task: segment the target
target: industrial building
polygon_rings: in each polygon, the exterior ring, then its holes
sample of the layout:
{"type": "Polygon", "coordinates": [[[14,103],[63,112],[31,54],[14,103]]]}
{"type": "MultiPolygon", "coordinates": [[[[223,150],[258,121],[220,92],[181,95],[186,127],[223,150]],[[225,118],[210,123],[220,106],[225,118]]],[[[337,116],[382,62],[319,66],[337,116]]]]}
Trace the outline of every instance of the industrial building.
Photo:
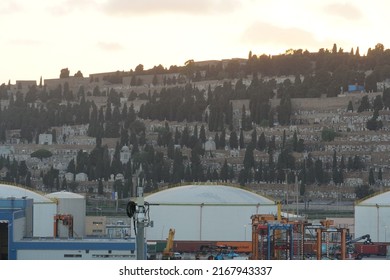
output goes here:
{"type": "Polygon", "coordinates": [[[369,234],[374,242],[390,242],[390,190],[365,199],[358,202],[355,206],[355,236],[360,236],[365,234],[369,234]]]}
{"type": "MultiPolygon", "coordinates": [[[[190,247],[196,251],[205,246],[237,246],[246,252],[252,250],[252,258],[267,259],[277,256],[283,259],[302,259],[309,253],[317,252],[317,258],[323,258],[321,245],[334,238],[334,244],[344,244],[346,249],[340,254],[344,257],[354,243],[359,249],[358,258],[370,254],[383,256],[390,253],[387,249],[388,241],[388,221],[390,221],[390,192],[381,193],[358,202],[355,207],[355,222],[344,220],[338,223],[345,226],[332,226],[326,221],[321,221],[320,225],[305,221],[303,217],[283,215],[275,201],[238,187],[219,185],[195,184],[169,188],[145,197],[145,205],[148,225],[145,229],[145,241],[151,244],[166,241],[169,232],[175,232],[175,249],[190,247]],[[275,251],[266,244],[267,240],[278,243],[284,241],[283,250],[275,251]],[[354,239],[351,240],[353,231],[348,229],[354,224],[354,239]],[[373,249],[380,248],[379,253],[370,253],[373,249]],[[312,235],[309,243],[306,236],[308,232],[312,235]],[[263,249],[258,251],[252,249],[258,247],[263,249]],[[274,235],[274,231],[283,233],[274,235]],[[360,242],[364,237],[367,242],[360,242]]],[[[45,195],[17,186],[0,183],[0,259],[48,259],[52,260],[75,259],[87,260],[104,259],[137,259],[137,247],[135,238],[131,236],[130,219],[113,220],[104,216],[86,217],[86,201],[84,196],[68,192],[58,192],[45,195]]],[[[327,248],[325,257],[333,257],[336,253],[327,248]]]]}
{"type": "Polygon", "coordinates": [[[12,260],[21,259],[27,260],[32,259],[54,260],[73,259],[91,260],[106,259],[136,259],[136,246],[134,238],[113,238],[109,239],[99,238],[84,238],[84,232],[85,224],[81,224],[85,217],[85,199],[79,195],[64,192],[51,194],[46,197],[32,191],[16,186],[0,184],[0,259],[12,260]]]}
{"type": "Polygon", "coordinates": [[[175,240],[210,241],[249,241],[251,238],[251,216],[254,214],[277,214],[277,206],[275,202],[267,198],[237,187],[233,187],[220,185],[189,185],[171,188],[146,196],[144,200],[150,204],[150,218],[153,222],[153,227],[146,228],[146,236],[147,240],[165,240],[170,228],[175,228],[175,240]]]}
{"type": "MultiPolygon", "coordinates": [[[[51,193],[44,196],[51,200],[56,201],[57,205],[57,214],[69,214],[73,216],[73,232],[76,237],[83,237],[85,234],[86,212],[86,201],[85,197],[79,194],[74,193],[65,191],[61,191],[59,192],[51,193]]],[[[60,227],[59,230],[59,237],[67,237],[66,230],[60,227]]]]}
{"type": "Polygon", "coordinates": [[[57,213],[57,205],[56,201],[44,196],[37,192],[18,186],[0,183],[0,198],[20,198],[25,199],[29,198],[33,200],[33,226],[31,236],[38,237],[53,237],[53,218],[57,213]]]}

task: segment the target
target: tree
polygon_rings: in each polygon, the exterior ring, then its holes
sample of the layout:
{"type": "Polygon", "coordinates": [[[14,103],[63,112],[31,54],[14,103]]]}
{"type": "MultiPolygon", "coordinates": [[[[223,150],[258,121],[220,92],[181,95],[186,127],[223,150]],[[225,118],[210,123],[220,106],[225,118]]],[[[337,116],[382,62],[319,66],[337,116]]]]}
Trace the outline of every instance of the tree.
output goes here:
{"type": "Polygon", "coordinates": [[[174,153],[173,162],[172,181],[172,183],[179,183],[183,178],[184,180],[185,169],[183,163],[183,156],[181,151],[179,150],[181,149],[175,149],[174,153]]]}
{"type": "Polygon", "coordinates": [[[371,108],[369,100],[368,101],[368,96],[366,95],[362,97],[360,104],[357,111],[358,112],[368,111],[371,108]]]}
{"type": "Polygon", "coordinates": [[[123,194],[123,188],[124,190],[123,182],[120,180],[115,180],[114,185],[113,183],[113,187],[114,191],[118,193],[118,198],[120,199],[124,197],[123,194]]]}
{"type": "Polygon", "coordinates": [[[257,143],[257,132],[256,128],[254,128],[251,135],[251,142],[254,147],[256,147],[257,143]]]}
{"type": "Polygon", "coordinates": [[[69,172],[75,174],[76,172],[76,168],[74,159],[70,159],[72,160],[68,163],[67,172],[69,172]]]}
{"type": "Polygon", "coordinates": [[[254,149],[254,146],[251,144],[249,144],[245,152],[244,161],[243,160],[244,168],[248,170],[255,167],[255,161],[253,153],[254,149]]]}
{"type": "Polygon", "coordinates": [[[292,107],[291,100],[289,95],[285,94],[286,95],[283,95],[280,101],[280,104],[278,108],[278,122],[282,125],[286,125],[290,124],[290,119],[292,111],[292,107]]]}
{"type": "Polygon", "coordinates": [[[237,133],[234,131],[232,131],[230,135],[229,141],[229,145],[231,149],[238,149],[238,142],[237,133]]]}
{"type": "Polygon", "coordinates": [[[328,142],[330,142],[334,140],[334,139],[337,135],[337,133],[331,128],[323,128],[321,135],[323,141],[328,142]]]}
{"type": "Polygon", "coordinates": [[[353,104],[351,100],[350,100],[348,104],[347,111],[349,112],[353,112],[354,111],[353,106],[353,104]]]}
{"type": "Polygon", "coordinates": [[[31,180],[31,173],[32,172],[28,171],[26,176],[25,185],[30,188],[32,187],[31,180]]]}
{"type": "Polygon", "coordinates": [[[225,129],[223,129],[220,135],[219,140],[219,147],[222,149],[224,149],[226,145],[226,139],[225,141],[226,136],[225,129]]]}
{"type": "Polygon", "coordinates": [[[355,191],[356,197],[357,199],[361,199],[370,195],[374,193],[374,191],[373,189],[368,186],[370,185],[365,184],[357,187],[356,187],[355,191]]]}
{"type": "Polygon", "coordinates": [[[83,78],[83,75],[81,71],[79,69],[74,75],[74,77],[83,78]]]}
{"type": "Polygon", "coordinates": [[[262,132],[257,142],[256,149],[261,150],[259,151],[264,151],[267,146],[266,140],[264,132],[262,132]]]}
{"type": "Polygon", "coordinates": [[[377,130],[382,128],[383,126],[383,124],[381,120],[377,120],[379,116],[379,112],[376,108],[375,111],[373,113],[373,117],[366,122],[366,128],[370,130],[377,130]]]}
{"type": "Polygon", "coordinates": [[[293,136],[293,151],[297,152],[298,150],[298,139],[296,130],[295,129],[293,136]]]}
{"type": "Polygon", "coordinates": [[[26,161],[24,160],[22,160],[19,164],[18,174],[23,178],[25,178],[28,172],[28,168],[26,164],[26,161]]]}
{"type": "Polygon", "coordinates": [[[52,153],[49,151],[45,149],[40,149],[38,150],[33,152],[30,156],[32,157],[39,158],[41,160],[45,158],[48,158],[52,156],[52,153]]]}
{"type": "Polygon", "coordinates": [[[378,111],[383,109],[384,105],[383,100],[381,95],[377,95],[374,100],[373,105],[373,109],[378,111]]]}
{"type": "Polygon", "coordinates": [[[98,193],[99,195],[103,195],[104,191],[103,183],[101,179],[99,179],[98,182],[98,193]]]}
{"type": "Polygon", "coordinates": [[[239,140],[239,145],[240,149],[244,149],[245,147],[244,136],[243,131],[241,128],[239,140]]]}
{"type": "Polygon", "coordinates": [[[224,163],[222,167],[220,172],[220,176],[219,176],[222,181],[227,182],[229,177],[229,170],[226,158],[225,157],[224,163]]]}
{"type": "Polygon", "coordinates": [[[63,68],[65,69],[61,69],[60,76],[60,78],[69,78],[69,74],[70,72],[68,68],[63,68]]]}
{"type": "Polygon", "coordinates": [[[199,139],[203,145],[206,141],[206,134],[204,125],[202,124],[199,135],[199,139]]]}
{"type": "Polygon", "coordinates": [[[374,185],[375,184],[375,180],[373,168],[370,168],[369,172],[369,176],[368,181],[370,186],[374,185]]]}
{"type": "Polygon", "coordinates": [[[140,65],[137,65],[135,69],[135,73],[139,74],[143,72],[144,70],[144,66],[142,64],[138,64],[140,65]]]}
{"type": "Polygon", "coordinates": [[[315,177],[318,184],[322,184],[324,180],[324,174],[322,161],[319,159],[318,158],[315,162],[315,170],[314,168],[315,173],[315,177]]]}

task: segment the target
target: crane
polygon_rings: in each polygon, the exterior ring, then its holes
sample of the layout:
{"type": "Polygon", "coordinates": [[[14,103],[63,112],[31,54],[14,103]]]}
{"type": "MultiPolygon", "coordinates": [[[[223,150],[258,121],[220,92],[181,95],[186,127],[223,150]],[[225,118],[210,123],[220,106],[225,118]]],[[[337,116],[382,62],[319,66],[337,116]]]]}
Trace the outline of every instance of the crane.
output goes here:
{"type": "Polygon", "coordinates": [[[367,235],[364,235],[354,239],[346,241],[346,245],[349,245],[357,242],[361,240],[365,239],[364,244],[370,244],[374,243],[372,242],[369,234],[365,234],[367,235]]]}
{"type": "Polygon", "coordinates": [[[164,250],[163,249],[162,259],[166,259],[164,260],[170,259],[174,259],[174,252],[172,251],[173,247],[174,236],[175,234],[175,229],[171,228],[169,230],[166,246],[164,250]]]}

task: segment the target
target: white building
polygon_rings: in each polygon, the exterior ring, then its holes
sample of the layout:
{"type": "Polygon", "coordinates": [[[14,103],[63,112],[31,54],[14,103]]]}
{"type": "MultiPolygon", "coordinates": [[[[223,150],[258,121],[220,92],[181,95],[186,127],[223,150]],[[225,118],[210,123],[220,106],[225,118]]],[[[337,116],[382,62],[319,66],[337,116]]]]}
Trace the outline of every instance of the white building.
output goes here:
{"type": "Polygon", "coordinates": [[[387,191],[361,201],[355,205],[355,236],[358,237],[369,233],[373,242],[386,242],[390,241],[390,191],[387,191]]]}
{"type": "Polygon", "coordinates": [[[153,228],[146,228],[146,235],[148,240],[165,240],[167,231],[171,228],[175,229],[175,240],[186,240],[197,241],[201,240],[214,241],[247,241],[251,240],[251,216],[254,214],[277,214],[277,205],[271,200],[240,188],[231,187],[219,185],[187,185],[168,189],[145,197],[145,201],[150,204],[150,218],[153,222],[153,228]]]}
{"type": "Polygon", "coordinates": [[[3,184],[0,184],[0,198],[7,198],[11,197],[18,198],[28,198],[33,199],[33,231],[32,236],[37,237],[53,237],[53,218],[57,213],[57,205],[55,201],[51,199],[41,195],[38,193],[21,187],[3,184]]]}
{"type": "Polygon", "coordinates": [[[1,157],[5,157],[13,155],[15,152],[15,150],[13,146],[0,146],[0,155],[1,157]]]}
{"type": "MultiPolygon", "coordinates": [[[[65,191],[61,191],[46,195],[46,197],[57,202],[57,214],[71,214],[73,217],[73,237],[83,237],[85,234],[86,207],[86,200],[84,196],[74,193],[65,191]]],[[[68,228],[63,225],[59,225],[59,237],[68,237],[68,228]]]]}
{"type": "Polygon", "coordinates": [[[206,141],[204,145],[205,152],[210,154],[211,156],[212,152],[215,152],[216,150],[216,145],[215,141],[211,138],[208,138],[210,139],[206,141]]]}
{"type": "Polygon", "coordinates": [[[65,178],[67,182],[72,182],[74,181],[74,177],[75,177],[73,173],[69,172],[65,173],[65,178]]]}
{"type": "Polygon", "coordinates": [[[39,144],[42,145],[52,145],[53,141],[53,137],[52,134],[39,134],[39,144]]]}
{"type": "Polygon", "coordinates": [[[127,161],[129,161],[131,157],[131,153],[129,147],[125,145],[125,146],[122,147],[120,151],[120,160],[122,164],[125,164],[129,162],[127,161]]]}
{"type": "Polygon", "coordinates": [[[88,181],[88,175],[85,173],[78,173],[77,175],[76,173],[75,180],[75,181],[79,182],[83,182],[88,181]]]}

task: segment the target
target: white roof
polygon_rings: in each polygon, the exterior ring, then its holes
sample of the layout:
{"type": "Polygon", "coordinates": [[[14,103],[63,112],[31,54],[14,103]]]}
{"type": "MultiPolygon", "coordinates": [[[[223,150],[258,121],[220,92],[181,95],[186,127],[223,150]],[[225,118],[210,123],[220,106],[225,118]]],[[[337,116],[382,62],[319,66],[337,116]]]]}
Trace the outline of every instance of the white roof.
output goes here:
{"type": "Polygon", "coordinates": [[[84,199],[85,197],[79,194],[78,194],[71,192],[63,191],[59,191],[61,192],[57,192],[51,193],[46,195],[46,197],[51,198],[75,198],[80,199],[80,198],[84,199]]]}
{"type": "Polygon", "coordinates": [[[369,198],[358,203],[358,205],[376,205],[374,204],[383,205],[390,205],[390,191],[386,191],[388,192],[381,193],[375,196],[369,198]]]}
{"type": "Polygon", "coordinates": [[[225,205],[242,204],[252,205],[259,204],[274,204],[274,201],[243,189],[220,185],[189,185],[185,186],[175,187],[152,194],[146,197],[145,200],[150,203],[171,204],[227,204],[225,205]]]}
{"type": "Polygon", "coordinates": [[[34,203],[45,203],[49,202],[52,203],[54,202],[50,199],[36,192],[17,186],[9,185],[1,183],[0,184],[0,198],[7,198],[11,197],[20,198],[29,198],[34,200],[34,203]]]}

